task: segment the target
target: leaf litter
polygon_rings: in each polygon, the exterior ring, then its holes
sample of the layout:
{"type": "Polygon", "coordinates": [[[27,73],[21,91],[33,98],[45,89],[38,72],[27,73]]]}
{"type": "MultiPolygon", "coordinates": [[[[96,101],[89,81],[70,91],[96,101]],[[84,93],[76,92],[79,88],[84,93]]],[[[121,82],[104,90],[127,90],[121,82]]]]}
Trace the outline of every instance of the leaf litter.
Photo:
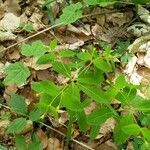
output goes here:
{"type": "MultiPolygon", "coordinates": [[[[82,23],[78,23],[73,25],[61,27],[56,28],[56,30],[51,32],[55,33],[54,34],[62,44],[55,49],[62,52],[65,49],[70,49],[76,51],[76,49],[83,48],[88,43],[95,40],[101,40],[106,42],[114,46],[117,38],[122,38],[124,39],[132,37],[128,32],[132,31],[132,35],[138,38],[129,46],[128,50],[135,54],[128,63],[123,71],[126,73],[130,81],[134,84],[141,84],[147,86],[149,85],[150,65],[150,38],[149,34],[150,28],[150,12],[141,6],[138,9],[138,14],[141,20],[139,24],[135,22],[132,26],[130,26],[134,16],[134,13],[132,9],[130,10],[119,12],[118,10],[114,10],[114,8],[103,8],[97,7],[91,12],[88,11],[85,13],[90,14],[99,13],[99,15],[92,15],[88,17],[83,18],[82,23]],[[106,13],[110,11],[115,11],[117,12],[106,13]],[[143,21],[144,23],[140,23],[143,21]]],[[[38,4],[33,3],[29,0],[21,3],[16,2],[12,3],[12,2],[8,0],[4,3],[0,1],[0,4],[3,3],[0,7],[0,42],[1,40],[0,50],[6,46],[5,40],[7,42],[7,46],[14,42],[18,41],[19,37],[24,38],[31,33],[25,28],[21,29],[21,32],[17,33],[17,30],[20,30],[20,23],[26,23],[24,24],[30,23],[32,27],[32,32],[38,31],[44,28],[43,25],[44,24],[46,28],[49,24],[49,18],[43,11],[41,7],[43,3],[41,0],[36,3],[38,4]],[[25,10],[23,10],[21,14],[21,9],[25,10]],[[42,19],[45,17],[45,20],[42,19]]],[[[19,50],[14,48],[13,53],[9,53],[8,58],[4,59],[5,55],[2,55],[0,65],[0,77],[2,80],[4,76],[4,68],[7,68],[7,77],[5,81],[8,85],[5,89],[3,96],[6,100],[8,105],[10,100],[10,96],[12,92],[17,92],[21,93],[21,89],[27,90],[26,85],[33,80],[31,78],[25,82],[31,72],[33,76],[35,75],[37,80],[43,80],[51,78],[55,81],[60,80],[58,76],[56,76],[50,69],[52,64],[46,65],[36,65],[37,58],[30,58],[26,59],[21,56],[19,50]],[[15,62],[13,65],[7,65],[9,62],[21,59],[22,63],[19,64],[15,62]],[[22,77],[18,82],[15,78],[18,73],[22,73],[22,77]],[[15,83],[14,86],[9,86],[10,81],[11,82],[15,83]],[[26,69],[26,66],[30,67],[30,71],[26,69]],[[13,72],[17,68],[18,72],[13,72]],[[19,84],[19,88],[15,87],[19,84]],[[24,74],[24,70],[26,70],[24,74]]],[[[42,144],[43,149],[49,150],[54,149],[59,150],[63,149],[64,145],[64,139],[58,135],[51,131],[45,130],[38,128],[36,132],[40,139],[42,144]]],[[[99,132],[99,134],[94,142],[98,141],[96,145],[101,145],[96,147],[92,143],[88,142],[86,144],[96,149],[101,149],[102,146],[105,149],[116,149],[111,140],[106,138],[106,142],[104,137],[106,137],[111,134],[112,130],[115,126],[115,121],[110,117],[103,125],[99,132]],[[102,139],[103,142],[99,142],[102,139]]],[[[65,111],[60,113],[60,117],[58,121],[60,131],[63,130],[64,126],[68,120],[68,116],[65,111]]],[[[21,132],[21,134],[27,134],[31,135],[32,130],[36,130],[32,122],[28,120],[26,127],[21,132]]],[[[96,103],[91,103],[85,110],[86,115],[88,115],[99,107],[96,103]]],[[[53,5],[54,17],[56,18],[60,10],[60,5],[64,5],[61,1],[53,5]]],[[[73,127],[74,136],[77,140],[81,134],[77,128],[73,127]]],[[[0,121],[1,128],[5,128],[7,121],[0,121]]],[[[88,141],[90,141],[88,135],[85,135],[84,138],[88,141]]],[[[24,92],[25,97],[29,97],[28,92],[24,92]]],[[[33,101],[28,102],[31,106],[35,104],[33,101]]],[[[77,17],[81,15],[80,8],[77,17]]],[[[4,135],[3,131],[0,130],[0,134],[4,135]]],[[[28,55],[36,55],[30,52],[28,55]]],[[[64,79],[60,79],[62,80],[58,82],[62,83],[64,79]]],[[[25,52],[21,52],[21,53],[26,55],[25,52]]],[[[71,11],[67,9],[63,11],[71,11]]],[[[52,36],[50,32],[46,32],[52,36]]],[[[49,118],[48,123],[51,121],[49,118]]],[[[37,52],[37,56],[40,54],[37,52]]],[[[38,38],[40,39],[40,35],[38,38]]]]}

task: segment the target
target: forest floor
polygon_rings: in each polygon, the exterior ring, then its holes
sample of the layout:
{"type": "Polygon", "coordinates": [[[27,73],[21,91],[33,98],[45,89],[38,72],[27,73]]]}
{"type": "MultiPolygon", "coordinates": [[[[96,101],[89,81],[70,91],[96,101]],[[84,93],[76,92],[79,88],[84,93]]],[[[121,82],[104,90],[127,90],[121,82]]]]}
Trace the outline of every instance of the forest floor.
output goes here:
{"type": "MultiPolygon", "coordinates": [[[[99,51],[103,51],[105,46],[108,45],[120,56],[116,61],[116,66],[117,70],[115,74],[107,74],[107,76],[114,79],[117,73],[124,73],[129,81],[134,84],[144,86],[140,94],[146,97],[150,97],[150,29],[150,6],[141,6],[136,10],[134,4],[124,4],[115,7],[113,6],[101,7],[95,6],[87,9],[84,13],[83,17],[70,25],[55,26],[54,22],[60,15],[63,7],[67,6],[66,2],[53,2],[50,9],[43,7],[44,1],[42,0],[0,0],[0,117],[0,145],[1,145],[10,149],[14,149],[15,141],[13,136],[5,133],[5,129],[11,119],[17,117],[11,111],[9,107],[10,95],[13,93],[17,93],[25,97],[27,104],[31,110],[33,106],[37,101],[37,95],[31,90],[30,83],[34,81],[50,80],[62,82],[63,79],[57,75],[51,68],[51,65],[37,65],[34,59],[30,58],[26,58],[21,55],[20,51],[22,43],[31,43],[37,40],[39,40],[48,45],[52,39],[56,39],[58,41],[58,45],[57,49],[61,50],[66,49],[70,49],[74,51],[79,50],[83,51],[86,47],[91,46],[95,47],[99,51]],[[32,69],[32,74],[27,83],[21,86],[13,85],[4,86],[3,81],[5,77],[4,68],[11,63],[17,62],[20,61],[32,69]]],[[[37,123],[29,123],[23,134],[27,141],[30,141],[33,131],[37,134],[42,144],[43,150],[60,150],[64,149],[79,150],[93,149],[98,150],[117,150],[117,146],[113,143],[112,132],[115,126],[115,121],[111,118],[104,124],[95,140],[90,140],[88,133],[86,135],[79,131],[77,124],[73,124],[72,129],[72,139],[68,146],[65,144],[66,128],[68,121],[68,116],[66,110],[60,111],[58,120],[54,120],[50,115],[47,115],[41,124],[37,123]]],[[[86,114],[88,114],[98,107],[94,101],[85,110],[86,114]]],[[[134,149],[132,143],[128,141],[126,149],[130,150],[134,149]]],[[[119,104],[114,103],[115,107],[119,104]]]]}

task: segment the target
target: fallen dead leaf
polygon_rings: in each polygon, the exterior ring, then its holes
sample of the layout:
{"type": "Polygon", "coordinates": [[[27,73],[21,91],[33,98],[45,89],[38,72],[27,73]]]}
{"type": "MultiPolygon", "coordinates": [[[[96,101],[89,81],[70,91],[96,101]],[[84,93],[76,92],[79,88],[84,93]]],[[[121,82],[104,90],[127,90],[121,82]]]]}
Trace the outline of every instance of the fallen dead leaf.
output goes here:
{"type": "Polygon", "coordinates": [[[63,150],[62,145],[61,147],[60,141],[56,138],[49,138],[48,141],[48,145],[46,149],[47,150],[63,150]]]}
{"type": "Polygon", "coordinates": [[[13,85],[5,87],[4,95],[3,96],[5,99],[7,103],[8,103],[10,99],[10,95],[13,93],[16,93],[18,89],[16,85],[13,85]]]}
{"type": "Polygon", "coordinates": [[[40,140],[42,145],[42,148],[45,149],[47,147],[48,143],[48,138],[45,132],[44,133],[41,129],[37,129],[36,133],[40,140]]]}
{"type": "Polygon", "coordinates": [[[27,58],[23,61],[26,61],[23,63],[27,66],[32,68],[36,70],[44,70],[49,68],[53,65],[49,64],[40,65],[36,64],[36,63],[38,59],[36,58],[27,58]]]}
{"type": "Polygon", "coordinates": [[[94,110],[99,107],[98,106],[95,102],[92,102],[88,107],[84,108],[85,114],[88,115],[94,110]]]}
{"type": "Polygon", "coordinates": [[[45,70],[38,70],[36,73],[36,75],[38,80],[51,80],[52,78],[52,73],[47,69],[45,70]]]}

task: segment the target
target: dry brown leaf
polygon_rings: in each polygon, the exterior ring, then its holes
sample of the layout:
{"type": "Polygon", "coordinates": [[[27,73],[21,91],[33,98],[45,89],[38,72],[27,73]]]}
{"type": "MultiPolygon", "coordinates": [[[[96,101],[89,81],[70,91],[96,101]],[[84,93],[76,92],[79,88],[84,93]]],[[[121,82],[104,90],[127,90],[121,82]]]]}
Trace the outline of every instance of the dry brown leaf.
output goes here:
{"type": "Polygon", "coordinates": [[[109,133],[112,132],[115,127],[116,123],[116,120],[114,118],[110,118],[108,119],[107,119],[105,123],[101,126],[100,133],[104,135],[104,136],[109,133]]]}
{"type": "Polygon", "coordinates": [[[48,145],[46,149],[47,150],[63,150],[63,149],[60,142],[57,138],[49,138],[48,141],[48,145]]]}
{"type": "Polygon", "coordinates": [[[4,4],[6,7],[7,12],[9,12],[14,13],[12,14],[19,16],[17,15],[21,15],[20,14],[21,9],[19,4],[19,0],[7,0],[7,2],[6,0],[4,4]]]}
{"type": "Polygon", "coordinates": [[[20,54],[18,49],[17,49],[13,50],[13,51],[8,53],[8,59],[13,60],[18,60],[20,58],[20,54]]]}
{"type": "Polygon", "coordinates": [[[106,142],[95,148],[95,150],[117,150],[117,148],[115,144],[113,143],[115,142],[109,141],[106,142]]]}
{"type": "Polygon", "coordinates": [[[110,14],[106,14],[106,22],[112,22],[114,26],[118,25],[119,27],[125,24],[126,23],[127,23],[131,20],[133,16],[133,12],[132,11],[128,11],[123,13],[118,12],[110,14]]]}
{"type": "Polygon", "coordinates": [[[65,124],[67,122],[68,118],[68,113],[65,111],[61,111],[63,112],[59,112],[60,116],[60,119],[59,117],[58,121],[60,124],[65,124]]]}
{"type": "Polygon", "coordinates": [[[84,108],[85,114],[88,115],[94,110],[99,107],[98,106],[95,102],[92,102],[88,107],[84,108]]]}
{"type": "Polygon", "coordinates": [[[42,148],[45,149],[47,147],[48,143],[48,138],[45,132],[44,133],[41,129],[37,129],[36,133],[40,140],[42,145],[42,148]]]}
{"type": "Polygon", "coordinates": [[[25,134],[29,132],[33,129],[33,122],[31,120],[27,120],[27,123],[23,130],[21,130],[19,134],[25,134]]]}
{"type": "Polygon", "coordinates": [[[36,64],[36,63],[38,59],[36,58],[27,58],[23,61],[26,61],[23,63],[27,66],[32,68],[36,70],[44,70],[49,68],[53,65],[49,64],[40,65],[36,64]]]}
{"type": "Polygon", "coordinates": [[[38,70],[36,73],[37,79],[40,80],[51,80],[52,78],[52,73],[48,70],[38,70]]]}
{"type": "Polygon", "coordinates": [[[5,87],[4,95],[3,96],[8,103],[10,99],[10,96],[12,93],[16,93],[18,89],[16,85],[13,85],[5,87]]]}

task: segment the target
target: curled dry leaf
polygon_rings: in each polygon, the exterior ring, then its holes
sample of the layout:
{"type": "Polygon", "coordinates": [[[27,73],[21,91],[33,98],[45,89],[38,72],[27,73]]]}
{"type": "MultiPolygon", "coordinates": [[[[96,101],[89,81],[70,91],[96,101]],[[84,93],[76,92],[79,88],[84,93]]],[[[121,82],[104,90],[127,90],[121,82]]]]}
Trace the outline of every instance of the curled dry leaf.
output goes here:
{"type": "Polygon", "coordinates": [[[57,138],[49,138],[48,141],[48,145],[46,149],[47,150],[63,150],[63,149],[60,142],[57,138]]]}
{"type": "Polygon", "coordinates": [[[40,140],[42,145],[42,148],[45,149],[47,147],[48,143],[48,138],[45,132],[44,133],[41,129],[37,129],[36,133],[40,140]]]}
{"type": "Polygon", "coordinates": [[[53,65],[49,64],[40,65],[36,64],[36,63],[38,59],[39,58],[26,58],[24,64],[27,66],[32,68],[36,70],[44,70],[49,68],[53,65]]]}

